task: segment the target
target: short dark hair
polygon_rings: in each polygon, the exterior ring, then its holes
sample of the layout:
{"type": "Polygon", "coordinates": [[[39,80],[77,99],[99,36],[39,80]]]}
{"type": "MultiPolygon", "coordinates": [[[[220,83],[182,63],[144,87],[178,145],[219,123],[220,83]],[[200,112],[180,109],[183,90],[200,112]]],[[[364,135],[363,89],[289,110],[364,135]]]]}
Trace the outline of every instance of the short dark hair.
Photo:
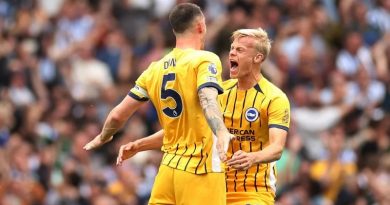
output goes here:
{"type": "Polygon", "coordinates": [[[199,6],[196,5],[191,3],[181,3],[174,7],[169,16],[169,20],[172,27],[175,33],[182,33],[186,31],[191,25],[194,19],[198,16],[203,16],[203,14],[199,6]]]}

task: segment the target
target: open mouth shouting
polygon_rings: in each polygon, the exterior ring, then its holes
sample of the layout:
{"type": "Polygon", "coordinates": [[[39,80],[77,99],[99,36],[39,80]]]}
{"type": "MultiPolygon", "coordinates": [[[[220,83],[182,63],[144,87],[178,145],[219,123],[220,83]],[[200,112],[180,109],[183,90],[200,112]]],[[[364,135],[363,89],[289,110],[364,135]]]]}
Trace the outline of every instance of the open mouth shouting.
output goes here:
{"type": "Polygon", "coordinates": [[[236,60],[230,59],[230,73],[233,77],[234,76],[238,74],[238,62],[236,60]]]}

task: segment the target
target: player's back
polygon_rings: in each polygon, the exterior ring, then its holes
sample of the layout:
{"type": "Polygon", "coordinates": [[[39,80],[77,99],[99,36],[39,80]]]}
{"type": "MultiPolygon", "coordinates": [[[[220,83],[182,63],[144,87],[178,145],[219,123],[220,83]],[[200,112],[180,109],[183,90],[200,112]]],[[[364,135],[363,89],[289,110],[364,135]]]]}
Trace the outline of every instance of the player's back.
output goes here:
{"type": "MultiPolygon", "coordinates": [[[[222,171],[218,168],[213,170],[212,157],[213,136],[205,118],[198,98],[198,90],[203,87],[208,86],[215,87],[222,91],[219,85],[220,81],[221,64],[219,58],[214,54],[210,52],[190,49],[181,49],[175,48],[160,60],[151,64],[136,82],[137,86],[132,90],[136,94],[145,91],[146,95],[153,103],[157,111],[161,126],[163,127],[165,133],[162,150],[165,152],[162,163],[171,167],[195,173],[203,173],[215,171],[222,171]]],[[[214,157],[219,158],[216,154],[214,157]]]]}

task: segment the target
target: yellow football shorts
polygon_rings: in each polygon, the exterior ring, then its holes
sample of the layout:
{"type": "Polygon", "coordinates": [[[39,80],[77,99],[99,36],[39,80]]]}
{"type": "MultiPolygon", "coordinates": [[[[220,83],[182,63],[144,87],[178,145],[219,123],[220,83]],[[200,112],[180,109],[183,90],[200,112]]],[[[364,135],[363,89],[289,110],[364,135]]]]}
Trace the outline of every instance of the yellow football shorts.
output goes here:
{"type": "Polygon", "coordinates": [[[160,165],[159,171],[156,177],[149,202],[149,205],[175,204],[176,205],[200,205],[204,204],[221,205],[226,205],[226,192],[225,177],[224,173],[210,173],[198,175],[169,167],[165,165],[160,165]]]}
{"type": "Polygon", "coordinates": [[[228,192],[227,195],[227,205],[274,205],[274,197],[271,193],[253,192],[228,192]]]}

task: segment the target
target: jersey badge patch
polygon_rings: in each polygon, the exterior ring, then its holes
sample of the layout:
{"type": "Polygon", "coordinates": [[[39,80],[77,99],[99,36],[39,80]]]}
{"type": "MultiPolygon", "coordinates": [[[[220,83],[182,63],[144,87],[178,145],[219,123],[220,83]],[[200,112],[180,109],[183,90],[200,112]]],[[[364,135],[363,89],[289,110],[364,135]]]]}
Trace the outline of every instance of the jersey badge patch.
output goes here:
{"type": "Polygon", "coordinates": [[[208,67],[208,69],[210,72],[210,73],[214,75],[217,74],[217,69],[215,64],[214,63],[210,63],[208,67]]]}
{"type": "Polygon", "coordinates": [[[258,110],[252,107],[250,108],[248,108],[245,112],[245,117],[247,121],[252,122],[256,121],[258,119],[259,115],[259,114],[258,110]]]}

